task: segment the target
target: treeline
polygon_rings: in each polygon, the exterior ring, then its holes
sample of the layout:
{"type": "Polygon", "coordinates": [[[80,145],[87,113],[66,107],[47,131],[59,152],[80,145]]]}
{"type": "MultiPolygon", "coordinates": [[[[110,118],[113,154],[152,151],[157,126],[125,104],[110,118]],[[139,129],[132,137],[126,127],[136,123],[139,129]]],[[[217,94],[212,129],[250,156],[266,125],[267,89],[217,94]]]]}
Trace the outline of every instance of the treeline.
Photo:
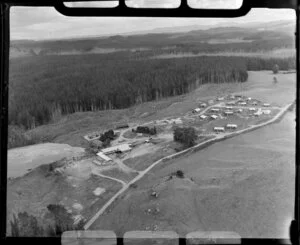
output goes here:
{"type": "Polygon", "coordinates": [[[47,213],[45,214],[46,218],[42,221],[46,221],[41,224],[36,217],[26,212],[19,212],[16,216],[14,213],[12,220],[10,220],[11,236],[14,237],[60,237],[64,231],[79,230],[83,230],[84,221],[79,221],[79,223],[75,225],[71,214],[67,212],[66,208],[64,206],[57,204],[49,204],[47,207],[47,213]]]}
{"type": "Polygon", "coordinates": [[[90,111],[125,108],[135,104],[171,96],[179,95],[189,92],[202,84],[209,83],[243,82],[247,80],[247,66],[244,58],[234,57],[202,57],[159,60],[151,59],[136,60],[120,58],[116,55],[81,55],[61,56],[35,57],[19,58],[11,61],[10,69],[9,124],[14,125],[20,125],[28,129],[48,122],[62,115],[79,111],[90,111]]]}

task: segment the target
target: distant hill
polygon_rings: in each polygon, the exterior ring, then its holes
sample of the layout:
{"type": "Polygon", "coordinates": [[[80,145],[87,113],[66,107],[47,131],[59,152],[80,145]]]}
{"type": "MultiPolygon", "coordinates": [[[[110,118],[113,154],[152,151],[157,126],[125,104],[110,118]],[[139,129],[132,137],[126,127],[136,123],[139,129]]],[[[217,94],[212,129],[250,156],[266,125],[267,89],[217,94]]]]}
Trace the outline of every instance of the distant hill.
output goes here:
{"type": "Polygon", "coordinates": [[[231,26],[224,26],[226,23],[210,27],[203,25],[197,25],[177,27],[167,27],[155,29],[148,31],[104,37],[94,37],[39,41],[21,40],[11,41],[11,57],[16,57],[38,55],[53,55],[74,54],[103,53],[121,51],[136,51],[136,49],[152,50],[173,47],[198,47],[201,52],[205,50],[212,51],[219,51],[219,47],[211,46],[217,44],[225,44],[228,46],[221,49],[231,50],[237,48],[240,50],[251,50],[253,46],[262,49],[270,47],[270,48],[293,47],[294,43],[294,36],[295,24],[291,21],[276,22],[260,23],[250,23],[238,25],[237,23],[231,23],[231,26]],[[232,43],[239,43],[239,45],[232,45],[232,43]]]}

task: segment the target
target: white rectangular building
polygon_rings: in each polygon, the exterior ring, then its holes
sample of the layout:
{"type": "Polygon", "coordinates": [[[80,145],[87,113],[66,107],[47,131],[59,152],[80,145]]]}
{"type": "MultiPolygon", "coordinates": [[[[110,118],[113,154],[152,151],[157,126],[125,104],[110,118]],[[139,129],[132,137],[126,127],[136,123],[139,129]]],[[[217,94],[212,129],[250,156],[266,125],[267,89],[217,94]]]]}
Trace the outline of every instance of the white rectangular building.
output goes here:
{"type": "Polygon", "coordinates": [[[219,112],[221,110],[217,108],[213,108],[209,111],[214,112],[219,112]]]}
{"type": "Polygon", "coordinates": [[[223,127],[214,127],[214,131],[217,132],[225,132],[225,128],[223,127]]]}
{"type": "Polygon", "coordinates": [[[242,105],[243,106],[247,104],[246,102],[242,101],[238,103],[240,104],[238,105],[242,105]]]}
{"type": "Polygon", "coordinates": [[[227,102],[226,105],[235,105],[235,102],[233,101],[229,101],[231,102],[227,102]]]}
{"type": "Polygon", "coordinates": [[[233,115],[233,111],[224,111],[224,114],[227,115],[233,115]]]}
{"type": "Polygon", "coordinates": [[[217,101],[223,101],[224,99],[224,97],[219,97],[218,96],[217,101]]]}
{"type": "Polygon", "coordinates": [[[226,128],[232,129],[236,129],[237,127],[237,125],[235,124],[228,124],[227,123],[226,128]]]}
{"type": "Polygon", "coordinates": [[[268,115],[271,113],[271,110],[263,110],[262,113],[268,115]]]}
{"type": "Polygon", "coordinates": [[[102,158],[100,159],[106,162],[112,161],[112,159],[104,154],[103,152],[98,152],[97,155],[99,158],[102,158]]]}
{"type": "Polygon", "coordinates": [[[216,119],[219,117],[216,115],[211,115],[210,117],[215,120],[216,119]]]}
{"type": "Polygon", "coordinates": [[[202,110],[199,108],[195,108],[193,111],[193,113],[198,113],[202,110]]]}
{"type": "Polygon", "coordinates": [[[206,115],[205,115],[198,116],[202,119],[206,119],[208,117],[206,115]]]}
{"type": "Polygon", "coordinates": [[[265,107],[269,107],[271,105],[268,103],[264,103],[263,106],[265,107]]]}
{"type": "Polygon", "coordinates": [[[111,154],[117,152],[127,152],[131,150],[132,149],[129,144],[120,144],[122,145],[118,145],[111,147],[107,147],[109,148],[102,149],[102,152],[105,154],[111,154]]]}
{"type": "Polygon", "coordinates": [[[251,107],[250,109],[249,107],[249,111],[256,111],[256,108],[251,107]]]}

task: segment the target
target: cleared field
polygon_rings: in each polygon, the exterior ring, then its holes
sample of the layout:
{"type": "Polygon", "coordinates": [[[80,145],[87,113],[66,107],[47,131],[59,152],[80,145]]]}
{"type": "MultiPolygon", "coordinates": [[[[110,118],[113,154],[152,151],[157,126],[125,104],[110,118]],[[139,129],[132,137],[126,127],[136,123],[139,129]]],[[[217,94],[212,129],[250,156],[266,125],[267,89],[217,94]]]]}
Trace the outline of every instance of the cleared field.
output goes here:
{"type": "Polygon", "coordinates": [[[151,164],[160,159],[176,152],[174,149],[170,148],[163,148],[146,154],[139,156],[135,157],[126,159],[123,163],[129,167],[139,171],[143,170],[150,166],[151,164]]]}
{"type": "Polygon", "coordinates": [[[44,143],[46,144],[39,144],[17,148],[12,149],[8,151],[8,177],[18,177],[24,175],[28,169],[32,169],[38,167],[39,165],[52,163],[52,162],[60,160],[66,157],[73,157],[82,155],[85,152],[83,148],[75,147],[71,147],[70,145],[64,144],[44,143]]]}
{"type": "Polygon", "coordinates": [[[128,173],[126,173],[119,168],[117,167],[107,170],[101,171],[102,174],[108,176],[122,180],[126,182],[128,182],[134,178],[136,175],[137,177],[137,173],[132,172],[128,173]]]}

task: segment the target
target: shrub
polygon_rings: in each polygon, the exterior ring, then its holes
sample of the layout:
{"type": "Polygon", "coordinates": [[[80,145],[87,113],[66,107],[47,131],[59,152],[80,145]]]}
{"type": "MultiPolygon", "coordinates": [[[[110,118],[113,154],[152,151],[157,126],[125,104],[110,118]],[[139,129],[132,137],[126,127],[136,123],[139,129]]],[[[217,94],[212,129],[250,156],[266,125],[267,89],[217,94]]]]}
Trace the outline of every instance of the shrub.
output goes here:
{"type": "Polygon", "coordinates": [[[177,170],[176,173],[176,177],[180,178],[184,178],[184,172],[181,170],[177,170]]]}

